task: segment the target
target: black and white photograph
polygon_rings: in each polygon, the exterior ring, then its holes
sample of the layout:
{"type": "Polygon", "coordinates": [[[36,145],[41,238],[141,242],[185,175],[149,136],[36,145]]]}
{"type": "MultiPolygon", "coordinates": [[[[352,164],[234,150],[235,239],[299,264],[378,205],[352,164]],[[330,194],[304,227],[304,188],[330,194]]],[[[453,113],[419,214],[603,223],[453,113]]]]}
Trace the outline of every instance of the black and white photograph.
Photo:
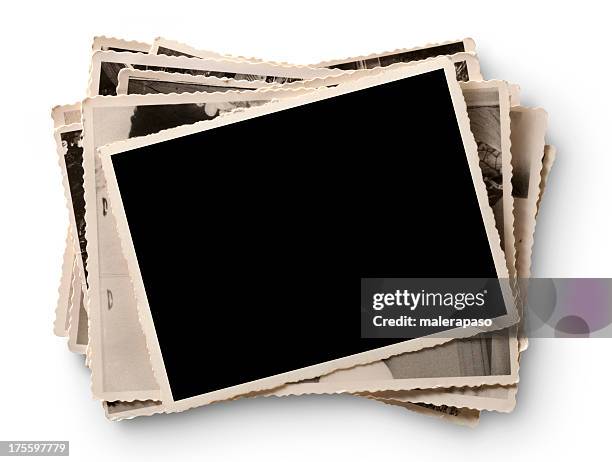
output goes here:
{"type": "Polygon", "coordinates": [[[510,87],[507,83],[499,81],[483,81],[462,83],[462,88],[467,107],[471,130],[477,146],[480,167],[487,190],[489,204],[493,211],[501,245],[504,251],[509,274],[512,279],[515,275],[515,248],[514,203],[512,184],[512,157],[510,137],[511,127],[510,115],[511,97],[510,87]]]}
{"type": "Polygon", "coordinates": [[[184,74],[152,71],[143,71],[131,69],[125,69],[120,72],[117,94],[154,94],[189,93],[204,92],[208,93],[224,91],[234,91],[255,90],[259,88],[269,88],[275,86],[261,81],[250,81],[230,79],[221,79],[214,77],[193,76],[184,74]]]}
{"type": "Polygon", "coordinates": [[[117,95],[118,75],[122,69],[132,69],[184,74],[196,76],[212,77],[248,81],[261,81],[265,83],[288,83],[309,78],[324,77],[339,74],[330,70],[305,67],[297,68],[292,68],[261,63],[254,64],[257,70],[262,70],[267,74],[248,74],[239,70],[245,68],[245,63],[234,61],[211,59],[205,60],[184,56],[147,55],[139,53],[132,54],[134,59],[129,59],[130,54],[98,51],[94,55],[94,64],[92,68],[91,95],[117,95]]]}
{"type": "Polygon", "coordinates": [[[507,376],[512,382],[516,377],[518,363],[514,355],[510,354],[511,348],[517,349],[516,332],[506,330],[490,335],[482,335],[467,339],[459,339],[428,349],[391,357],[382,361],[335,372],[324,376],[294,384],[289,384],[273,392],[277,396],[284,396],[299,392],[308,388],[314,389],[318,386],[330,390],[329,385],[363,381],[398,380],[408,380],[422,378],[480,376],[485,385],[467,389],[456,387],[448,389],[441,388],[430,390],[383,392],[372,393],[373,396],[413,402],[424,401],[431,403],[452,403],[457,407],[467,407],[481,410],[483,405],[488,409],[511,410],[515,404],[514,393],[508,393],[509,388],[502,388],[501,393],[494,393],[490,388],[499,381],[499,376],[507,376]]]}
{"type": "MultiPolygon", "coordinates": [[[[366,70],[390,66],[394,64],[420,61],[440,56],[450,56],[453,60],[456,70],[457,80],[461,81],[476,80],[482,80],[477,58],[474,52],[475,45],[472,39],[467,38],[462,40],[441,44],[435,44],[409,50],[405,49],[359,57],[353,57],[340,60],[319,62],[310,66],[314,68],[340,69],[345,71],[366,70]]],[[[262,62],[259,58],[247,58],[221,55],[207,50],[197,50],[187,45],[175,41],[158,38],[154,42],[150,52],[160,55],[223,59],[226,58],[247,63],[262,62]]],[[[283,81],[275,79],[274,83],[290,83],[291,80],[283,81]]],[[[236,76],[235,79],[243,79],[245,76],[236,76]]],[[[253,80],[252,76],[246,80],[253,80]]],[[[283,66],[287,63],[278,63],[283,66]]]]}
{"type": "Polygon", "coordinates": [[[511,124],[511,144],[513,175],[512,181],[514,204],[514,215],[517,222],[515,226],[516,256],[516,271],[519,278],[526,280],[531,276],[531,257],[534,239],[534,235],[540,188],[543,158],[546,144],[545,139],[546,130],[548,126],[548,114],[543,108],[513,107],[510,112],[511,124]]]}
{"type": "Polygon", "coordinates": [[[69,188],[70,200],[74,217],[76,229],[76,238],[78,242],[79,255],[82,261],[83,269],[85,278],[87,278],[87,251],[86,228],[85,215],[84,180],[82,134],[82,129],[68,131],[60,131],[60,137],[64,154],[63,156],[69,188]]]}
{"type": "MultiPolygon", "coordinates": [[[[504,243],[504,208],[503,191],[504,183],[503,179],[502,126],[500,110],[500,94],[497,88],[483,88],[479,89],[463,89],[466,102],[471,129],[477,144],[479,163],[488,193],[489,204],[493,210],[498,231],[500,235],[500,242],[504,243]]],[[[509,123],[509,114],[505,114],[507,123],[509,123]]],[[[505,111],[509,111],[508,104],[505,111]]],[[[507,151],[506,156],[511,155],[507,151]]],[[[506,136],[510,136],[507,131],[506,136]]]]}

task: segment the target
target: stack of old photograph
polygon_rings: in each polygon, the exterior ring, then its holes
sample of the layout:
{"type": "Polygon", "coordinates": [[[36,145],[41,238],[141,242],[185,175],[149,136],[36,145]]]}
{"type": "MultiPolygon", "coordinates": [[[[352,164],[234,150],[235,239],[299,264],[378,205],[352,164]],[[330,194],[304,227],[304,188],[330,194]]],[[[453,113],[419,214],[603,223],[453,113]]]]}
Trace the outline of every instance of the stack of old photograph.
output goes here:
{"type": "Polygon", "coordinates": [[[309,395],[349,395],[465,426],[477,426],[482,411],[509,413],[516,407],[520,360],[529,344],[521,322],[525,305],[519,281],[529,279],[536,218],[556,152],[546,141],[548,115],[542,108],[522,106],[519,84],[483,77],[474,40],[469,38],[315,63],[293,64],[227,55],[162,38],[147,43],[97,36],[93,42],[87,94],[52,109],[55,141],[69,218],[54,329],[90,370],[93,399],[99,400],[107,418],[113,421],[175,412],[242,399],[276,400],[315,399],[309,395]],[[414,338],[368,338],[360,333],[356,281],[366,277],[411,278],[491,277],[510,281],[511,295],[490,326],[479,330],[460,328],[414,338]]]}

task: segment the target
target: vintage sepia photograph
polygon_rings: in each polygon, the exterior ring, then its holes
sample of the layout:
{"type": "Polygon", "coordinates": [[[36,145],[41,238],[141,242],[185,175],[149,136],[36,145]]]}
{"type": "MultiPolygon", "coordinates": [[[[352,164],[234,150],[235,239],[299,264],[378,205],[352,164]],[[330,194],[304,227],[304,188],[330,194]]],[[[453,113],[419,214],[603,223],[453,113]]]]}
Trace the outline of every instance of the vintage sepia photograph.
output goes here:
{"type": "Polygon", "coordinates": [[[277,84],[271,84],[261,81],[251,81],[222,78],[198,76],[187,74],[158,71],[144,71],[128,68],[120,70],[117,94],[160,94],[208,92],[255,90],[261,88],[275,88],[277,84]]]}
{"type": "Polygon", "coordinates": [[[514,200],[512,182],[513,173],[512,168],[510,104],[511,96],[508,84],[500,81],[462,82],[462,88],[467,107],[471,130],[477,145],[479,164],[487,191],[490,206],[493,212],[500,242],[505,254],[508,271],[511,278],[515,277],[516,271],[515,253],[514,200]]]}
{"type": "Polygon", "coordinates": [[[85,278],[87,277],[87,247],[86,232],[85,211],[84,186],[83,173],[84,175],[83,162],[82,129],[78,129],[60,133],[61,142],[64,153],[63,157],[70,193],[70,202],[72,206],[77,235],[77,240],[85,278]]]}
{"type": "Polygon", "coordinates": [[[497,88],[483,88],[479,89],[463,89],[466,102],[471,129],[477,144],[479,163],[487,190],[490,205],[493,210],[501,242],[504,243],[504,210],[503,191],[502,145],[500,103],[500,96],[497,88]]]}
{"type": "Polygon", "coordinates": [[[92,58],[92,66],[90,72],[90,81],[89,96],[103,95],[110,96],[117,94],[118,76],[120,71],[125,68],[169,72],[220,78],[231,78],[236,80],[259,81],[270,83],[285,83],[322,77],[338,75],[342,72],[336,69],[314,68],[305,66],[291,67],[261,62],[255,63],[209,58],[203,59],[180,56],[153,55],[141,53],[129,53],[109,51],[95,51],[92,58]]]}

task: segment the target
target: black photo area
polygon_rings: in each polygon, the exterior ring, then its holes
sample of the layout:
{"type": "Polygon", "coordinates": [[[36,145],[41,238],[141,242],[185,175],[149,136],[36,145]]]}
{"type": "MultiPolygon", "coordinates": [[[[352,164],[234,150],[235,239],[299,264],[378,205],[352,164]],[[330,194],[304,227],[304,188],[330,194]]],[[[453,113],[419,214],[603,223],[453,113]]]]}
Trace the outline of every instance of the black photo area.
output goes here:
{"type": "MultiPolygon", "coordinates": [[[[359,304],[361,277],[497,277],[445,76],[441,69],[409,78],[114,155],[113,164],[174,399],[178,400],[400,342],[399,339],[361,339],[359,304]]],[[[492,318],[506,313],[490,313],[492,318]]]]}

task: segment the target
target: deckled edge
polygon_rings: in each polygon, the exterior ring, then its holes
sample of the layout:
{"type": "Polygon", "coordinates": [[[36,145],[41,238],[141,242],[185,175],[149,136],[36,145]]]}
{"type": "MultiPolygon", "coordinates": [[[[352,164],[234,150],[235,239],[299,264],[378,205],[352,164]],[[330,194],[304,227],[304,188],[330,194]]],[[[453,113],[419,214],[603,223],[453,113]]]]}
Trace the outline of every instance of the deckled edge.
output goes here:
{"type": "MultiPolygon", "coordinates": [[[[329,85],[337,85],[349,83],[364,77],[378,75],[382,73],[391,71],[408,66],[414,66],[434,61],[443,58],[449,58],[453,64],[464,60],[468,65],[468,73],[471,81],[482,82],[482,76],[480,72],[480,64],[477,55],[471,52],[462,52],[450,55],[442,55],[435,57],[431,57],[419,60],[393,63],[387,66],[379,66],[367,69],[351,70],[345,70],[342,74],[325,77],[319,77],[311,79],[282,84],[282,88],[288,89],[301,86],[311,88],[317,88],[329,85]]],[[[461,81],[458,83],[463,84],[468,82],[461,81]]]]}
{"type": "MultiPolygon", "coordinates": [[[[85,281],[85,270],[81,253],[80,245],[78,238],[75,234],[78,229],[74,212],[74,208],[73,204],[65,159],[66,149],[64,149],[62,142],[61,135],[68,132],[81,131],[81,136],[83,129],[81,123],[73,123],[71,124],[58,127],[54,132],[54,138],[56,145],[56,151],[58,158],[58,162],[62,175],[62,182],[64,193],[65,205],[68,213],[72,238],[72,244],[74,248],[75,258],[77,268],[81,281],[85,281]]],[[[81,106],[79,102],[78,108],[80,113],[81,106]]]]}
{"type": "MultiPolygon", "coordinates": [[[[476,142],[471,130],[467,108],[461,88],[460,82],[457,82],[457,89],[451,95],[462,118],[467,127],[467,131],[462,136],[466,150],[467,158],[482,218],[488,240],[498,279],[509,279],[509,273],[503,246],[495,222],[493,211],[489,204],[485,185],[480,165],[476,142]],[[466,133],[470,134],[469,138],[466,133]]],[[[505,291],[505,285],[501,284],[500,286],[509,317],[513,318],[513,325],[520,321],[517,305],[513,291],[505,291]]],[[[516,378],[518,381],[518,369],[516,378]]],[[[513,327],[510,331],[517,329],[513,327]]],[[[511,348],[511,355],[514,353],[511,348]]]]}
{"type": "Polygon", "coordinates": [[[285,78],[293,78],[305,80],[312,78],[331,76],[340,74],[342,70],[334,69],[315,68],[308,66],[299,67],[261,62],[255,63],[249,63],[232,60],[211,58],[192,58],[180,56],[157,55],[127,52],[101,51],[97,50],[92,55],[88,83],[87,96],[96,96],[98,92],[101,62],[111,62],[119,64],[140,65],[168,68],[173,68],[191,70],[212,71],[240,74],[263,75],[285,78]]]}
{"type": "MultiPolygon", "coordinates": [[[[102,402],[102,406],[104,410],[105,416],[109,421],[116,422],[124,420],[130,420],[139,417],[151,416],[157,414],[163,414],[163,403],[150,400],[150,401],[157,404],[149,406],[136,407],[112,413],[111,414],[109,405],[113,402],[105,401],[102,402]]],[[[127,402],[121,401],[122,406],[123,405],[131,403],[135,404],[148,402],[136,400],[135,401],[127,402]]]]}
{"type": "Polygon", "coordinates": [[[75,255],[72,235],[69,226],[67,229],[67,235],[65,241],[65,246],[60,280],[58,288],[58,298],[55,313],[55,317],[53,327],[54,334],[59,337],[65,337],[69,334],[67,324],[68,320],[70,305],[72,282],[73,265],[75,264],[75,255]]]}
{"type": "MultiPolygon", "coordinates": [[[[476,142],[471,130],[467,108],[461,88],[460,82],[457,82],[456,88],[451,91],[451,96],[455,105],[459,117],[461,117],[465,129],[462,135],[466,149],[466,154],[483,222],[490,246],[496,272],[499,279],[504,279],[509,277],[505,256],[499,234],[496,227],[493,212],[488,202],[488,196],[479,162],[476,142]]],[[[512,294],[505,293],[503,286],[502,289],[505,302],[509,316],[512,311],[514,323],[518,322],[516,307],[512,294]]]]}
{"type": "MultiPolygon", "coordinates": [[[[508,337],[510,357],[510,370],[508,374],[499,375],[477,376],[423,377],[415,378],[351,381],[343,380],[319,382],[295,382],[276,387],[264,394],[279,396],[317,394],[340,394],[344,393],[361,394],[367,394],[375,392],[425,390],[433,391],[438,389],[489,386],[505,386],[517,384],[519,380],[520,361],[519,348],[517,336],[517,325],[508,329],[508,337]]],[[[403,354],[412,354],[419,350],[417,350],[403,354]]]]}
{"type": "MultiPolygon", "coordinates": [[[[493,84],[498,88],[499,96],[500,126],[500,134],[502,154],[503,184],[503,193],[502,198],[503,202],[504,236],[503,250],[509,275],[509,280],[515,305],[519,316],[519,323],[523,321],[524,309],[517,281],[518,272],[515,233],[515,205],[512,182],[514,174],[512,160],[511,113],[513,102],[520,101],[520,90],[518,86],[501,80],[491,80],[482,82],[469,82],[461,83],[462,88],[477,88],[482,85],[493,84]]],[[[515,332],[519,354],[523,349],[525,343],[520,337],[520,326],[515,332]]],[[[500,235],[500,245],[502,244],[500,235]]]]}
{"type": "Polygon", "coordinates": [[[466,63],[467,68],[468,72],[469,81],[484,81],[485,79],[482,74],[479,57],[475,52],[462,52],[450,55],[450,59],[456,58],[458,59],[463,57],[466,63]]]}
{"type": "Polygon", "coordinates": [[[407,403],[390,400],[380,399],[379,402],[389,405],[399,406],[417,413],[433,417],[459,425],[473,428],[478,425],[480,417],[480,411],[466,408],[458,408],[451,406],[444,405],[438,406],[432,404],[433,408],[427,407],[428,403],[407,403]],[[452,409],[463,414],[454,415],[445,411],[452,409]],[[423,404],[424,406],[418,405],[423,404]]]}
{"type": "Polygon", "coordinates": [[[89,279],[89,289],[85,291],[83,299],[88,316],[88,344],[84,352],[86,356],[86,365],[91,369],[90,388],[93,399],[101,401],[110,401],[121,400],[127,402],[159,398],[159,390],[141,390],[134,392],[121,392],[107,391],[103,389],[103,370],[102,355],[97,349],[102,343],[99,283],[98,235],[96,209],[90,205],[96,203],[95,148],[89,149],[88,143],[91,142],[93,147],[94,139],[87,129],[89,121],[86,117],[87,112],[85,109],[91,100],[104,98],[109,102],[118,97],[109,96],[105,97],[100,96],[92,98],[87,98],[82,102],[83,170],[85,212],[87,251],[87,264],[89,279]],[[91,236],[95,232],[95,239],[91,236]]]}
{"type": "Polygon", "coordinates": [[[148,53],[151,46],[151,44],[133,40],[128,40],[112,37],[101,35],[103,36],[95,36],[92,43],[91,49],[92,53],[96,51],[108,51],[104,49],[107,47],[118,48],[128,50],[133,52],[148,53]]]}
{"type": "MultiPolygon", "coordinates": [[[[518,223],[516,227],[517,233],[515,236],[516,248],[517,270],[517,277],[521,279],[529,278],[531,274],[531,259],[536,221],[537,209],[536,205],[539,192],[535,199],[531,199],[525,211],[526,220],[522,223],[518,223]],[[522,236],[523,240],[522,242],[516,239],[518,235],[522,236]]],[[[529,184],[529,190],[532,190],[532,186],[539,187],[539,180],[536,185],[532,183],[540,178],[540,173],[542,169],[542,159],[545,143],[545,137],[548,126],[548,114],[542,107],[525,107],[524,106],[512,108],[512,111],[523,112],[540,113],[543,118],[543,128],[542,133],[538,135],[537,143],[542,145],[533,151],[537,152],[541,154],[531,160],[529,184]]],[[[515,205],[515,212],[518,210],[515,205]]]]}
{"type": "MultiPolygon", "coordinates": [[[[466,127],[467,131],[461,132],[470,165],[473,182],[479,201],[487,234],[491,234],[491,226],[494,226],[493,215],[486,198],[486,190],[480,169],[478,165],[478,157],[476,153],[476,146],[473,136],[466,136],[471,135],[466,107],[458,84],[455,79],[454,66],[448,57],[438,58],[438,62],[432,64],[449,63],[442,66],[445,70],[448,80],[452,74],[453,81],[449,80],[449,87],[457,113],[460,125],[466,127]]],[[[178,127],[137,139],[132,139],[116,142],[110,146],[102,147],[98,150],[101,154],[103,167],[107,173],[107,178],[113,178],[110,162],[110,155],[114,152],[131,149],[136,144],[148,141],[156,142],[165,139],[169,139],[205,128],[211,128],[219,125],[219,119],[209,121],[199,122],[188,127],[178,127]]],[[[155,330],[151,323],[144,324],[145,309],[140,292],[136,289],[139,318],[146,332],[147,345],[153,366],[154,373],[162,386],[162,400],[170,395],[167,380],[164,373],[165,368],[160,357],[153,358],[150,351],[153,346],[158,353],[157,339],[153,338],[155,330]],[[165,382],[160,380],[160,374],[164,375],[165,382]]],[[[179,405],[175,401],[171,405],[167,403],[166,412],[179,412],[194,407],[227,399],[226,397],[202,399],[202,394],[198,397],[183,400],[179,405]]],[[[137,264],[127,251],[130,247],[131,239],[128,232],[124,228],[123,220],[119,219],[117,222],[120,229],[119,233],[122,238],[121,242],[125,256],[129,254],[128,263],[131,267],[130,275],[134,284],[133,275],[137,273],[137,264]]],[[[508,276],[505,261],[498,237],[497,246],[490,236],[489,241],[495,258],[497,271],[503,276],[508,276]]],[[[351,367],[379,360],[376,350],[362,354],[363,359],[351,364],[351,367]]],[[[113,197],[119,197],[115,181],[110,181],[109,195],[113,213],[117,216],[116,204],[114,204],[113,197]]],[[[334,363],[339,361],[330,361],[328,365],[323,367],[321,371],[305,374],[311,376],[324,374],[327,368],[330,372],[339,368],[349,367],[334,363]]],[[[261,380],[264,381],[254,391],[261,391],[275,385],[270,378],[261,380]]],[[[261,108],[250,108],[248,112],[250,117],[262,114],[261,108]]],[[[265,108],[265,113],[276,112],[279,108],[270,110],[270,105],[274,104],[281,105],[281,109],[285,108],[278,102],[272,102],[265,108]]],[[[425,72],[436,66],[422,66],[418,71],[425,72]]],[[[507,315],[509,320],[514,323],[516,320],[516,313],[507,315]]],[[[387,357],[400,353],[386,352],[382,356],[387,357]]],[[[333,89],[325,89],[319,91],[335,93],[333,89]]],[[[427,344],[426,337],[418,343],[427,344]]],[[[438,345],[440,339],[434,339],[438,345]]],[[[387,74],[386,81],[391,81],[387,74]]],[[[414,72],[409,75],[417,74],[421,72],[414,72]]],[[[406,66],[414,67],[413,63],[406,66]]],[[[510,312],[514,305],[508,308],[510,312]]],[[[433,342],[427,346],[434,346],[433,342]]],[[[501,384],[505,378],[500,380],[501,384]]],[[[408,75],[401,76],[406,78],[408,75]]],[[[516,351],[518,356],[518,347],[516,351]]],[[[450,339],[442,339],[447,341],[450,339]]]]}
{"type": "Polygon", "coordinates": [[[73,271],[72,284],[71,300],[70,304],[68,330],[68,342],[67,342],[69,351],[79,354],[85,354],[86,352],[87,345],[77,343],[80,313],[82,292],[81,282],[77,271],[73,271]]]}
{"type": "Polygon", "coordinates": [[[520,99],[521,93],[521,89],[520,85],[513,83],[509,83],[509,88],[511,104],[510,103],[511,108],[515,106],[520,106],[521,101],[520,99]]]}
{"type": "Polygon", "coordinates": [[[536,205],[537,210],[536,217],[540,209],[540,205],[547,186],[548,180],[549,175],[556,159],[557,153],[556,147],[553,145],[545,145],[543,160],[543,164],[541,172],[541,180],[539,186],[540,190],[538,198],[536,205]]]}
{"type": "MultiPolygon", "coordinates": [[[[373,399],[384,404],[396,406],[413,411],[419,414],[423,414],[434,417],[438,417],[453,423],[471,426],[475,425],[478,421],[479,411],[465,407],[447,405],[445,404],[437,405],[423,402],[419,403],[406,402],[389,399],[373,399]],[[456,412],[459,414],[452,414],[456,412]]],[[[121,402],[120,404],[126,406],[126,410],[113,413],[109,413],[110,403],[105,401],[102,405],[107,419],[114,422],[124,420],[129,420],[138,417],[145,417],[164,413],[163,408],[163,404],[160,402],[151,401],[152,405],[146,405],[140,406],[140,403],[146,403],[136,401],[134,407],[130,408],[129,403],[121,402]]],[[[282,397],[265,396],[257,394],[250,395],[231,399],[227,401],[233,401],[246,398],[250,399],[263,398],[271,398],[282,399],[282,397]]]]}
{"type": "MultiPolygon", "coordinates": [[[[109,106],[116,106],[125,105],[127,101],[134,105],[181,104],[201,102],[208,102],[205,98],[211,98],[209,102],[222,102],[243,101],[247,99],[244,95],[254,95],[265,94],[269,92],[272,94],[277,93],[283,95],[284,98],[293,98],[292,92],[295,96],[301,96],[306,93],[319,89],[321,85],[312,87],[301,85],[294,86],[290,84],[292,86],[279,85],[265,86],[260,88],[231,90],[208,92],[206,91],[175,93],[127,94],[113,95],[98,95],[85,98],[82,103],[84,107],[94,101],[96,102],[96,107],[109,106]]],[[[268,97],[264,99],[271,101],[276,98],[273,97],[268,97]]],[[[294,82],[300,84],[303,82],[310,82],[310,80],[294,82]]],[[[255,100],[249,96],[248,100],[255,100]]],[[[179,127],[175,127],[167,130],[172,130],[179,127]]],[[[319,80],[325,82],[325,78],[319,80]]]]}
{"type": "MultiPolygon", "coordinates": [[[[476,90],[482,88],[496,88],[498,92],[498,96],[500,116],[500,135],[502,155],[503,187],[502,202],[503,200],[503,215],[504,241],[502,244],[500,236],[500,244],[503,249],[510,280],[512,281],[516,276],[516,254],[514,234],[514,199],[512,195],[512,178],[513,174],[511,145],[511,121],[510,117],[511,105],[511,97],[510,86],[506,81],[498,80],[485,80],[487,81],[470,82],[460,82],[462,90],[476,90]]],[[[518,300],[515,293],[515,301],[518,300]]]]}
{"type": "Polygon", "coordinates": [[[405,395],[399,395],[396,397],[390,394],[385,396],[384,392],[377,394],[357,394],[360,396],[364,396],[371,399],[382,400],[391,400],[400,402],[421,403],[429,404],[437,406],[450,406],[458,408],[463,408],[486,411],[509,413],[515,408],[516,404],[517,385],[511,385],[509,386],[499,386],[506,389],[508,394],[506,398],[499,398],[487,396],[467,395],[458,392],[454,393],[454,388],[442,390],[435,392],[431,390],[413,390],[407,391],[405,395]]]}
{"type": "MultiPolygon", "coordinates": [[[[434,378],[394,379],[342,382],[290,383],[275,391],[269,393],[270,396],[299,396],[313,394],[324,394],[331,395],[348,393],[353,394],[360,394],[388,391],[400,391],[445,389],[453,387],[479,387],[484,385],[489,386],[507,386],[519,384],[518,361],[514,371],[509,374],[502,375],[434,378]]],[[[518,357],[518,347],[516,347],[516,354],[518,357]]]]}
{"type": "Polygon", "coordinates": [[[328,60],[313,64],[310,66],[317,67],[327,67],[354,61],[362,61],[396,54],[412,52],[442,46],[449,45],[455,43],[463,43],[464,47],[463,52],[468,52],[476,53],[476,47],[475,42],[472,38],[466,37],[467,38],[453,40],[449,40],[441,42],[430,42],[424,45],[411,48],[399,48],[394,50],[375,53],[371,53],[366,55],[354,56],[338,59],[328,60]]]}
{"type": "Polygon", "coordinates": [[[180,53],[190,55],[196,58],[205,59],[211,58],[216,59],[220,59],[250,63],[266,63],[275,65],[297,67],[306,67],[309,65],[300,65],[284,61],[271,61],[256,57],[247,57],[215,52],[210,50],[198,49],[185,43],[161,37],[156,37],[149,49],[149,54],[160,56],[171,56],[158,53],[159,47],[167,48],[180,53]]]}
{"type": "MultiPolygon", "coordinates": [[[[519,90],[506,82],[506,87],[507,108],[504,108],[504,113],[507,118],[507,134],[503,135],[502,142],[507,146],[507,155],[502,159],[509,175],[504,175],[503,182],[503,191],[509,192],[509,202],[510,208],[509,213],[506,213],[506,205],[504,202],[504,238],[508,234],[507,239],[510,239],[512,247],[511,252],[511,262],[509,266],[509,276],[513,281],[512,285],[515,290],[514,297],[520,319],[523,319],[523,312],[518,291],[518,287],[515,282],[517,277],[516,246],[514,230],[515,230],[515,217],[514,212],[515,204],[512,192],[513,188],[512,184],[512,180],[514,173],[512,162],[511,120],[510,114],[512,106],[513,98],[518,100],[520,93],[516,93],[519,90]],[[510,233],[507,233],[506,218],[511,221],[509,228],[510,233]]],[[[504,245],[504,251],[507,246],[504,245]]]]}
{"type": "MultiPolygon", "coordinates": [[[[546,189],[549,175],[556,158],[556,147],[551,145],[545,145],[542,163],[542,169],[540,173],[539,195],[536,204],[536,227],[537,225],[537,215],[539,214],[541,201],[546,189]]],[[[519,327],[519,347],[521,353],[527,350],[529,346],[529,340],[525,332],[523,323],[519,327]]]]}
{"type": "MultiPolygon", "coordinates": [[[[151,81],[158,81],[188,83],[216,86],[223,88],[230,86],[242,86],[244,90],[264,88],[278,88],[280,84],[266,82],[255,80],[247,80],[222,77],[222,78],[210,76],[197,75],[174,72],[146,70],[142,70],[130,68],[125,68],[120,70],[118,76],[117,95],[128,95],[128,86],[130,77],[144,79],[151,81]]],[[[165,94],[183,94],[174,92],[165,94]]],[[[189,92],[192,94],[201,92],[189,92]]],[[[227,90],[231,92],[236,90],[227,90]]]]}
{"type": "MultiPolygon", "coordinates": [[[[87,137],[94,134],[88,133],[87,126],[88,122],[85,117],[85,111],[86,99],[81,103],[82,119],[83,169],[83,177],[85,216],[86,229],[85,229],[88,276],[89,287],[85,295],[85,303],[88,308],[88,321],[87,325],[88,335],[88,344],[86,350],[86,364],[89,368],[91,372],[90,377],[90,390],[94,399],[98,399],[97,396],[96,380],[97,376],[96,367],[97,353],[93,347],[93,340],[96,335],[93,330],[92,324],[93,324],[92,318],[96,316],[95,302],[99,297],[99,288],[93,283],[98,277],[98,270],[97,261],[93,260],[94,249],[97,256],[97,239],[95,249],[91,233],[95,232],[97,237],[97,218],[92,208],[91,203],[96,201],[95,166],[94,154],[88,155],[87,144],[87,137]],[[95,292],[98,292],[97,297],[95,292]]],[[[93,63],[90,68],[90,80],[92,75],[93,63]]]]}
{"type": "Polygon", "coordinates": [[[247,58],[221,54],[206,50],[198,50],[186,44],[158,37],[152,46],[150,53],[159,57],[158,50],[160,46],[179,52],[203,59],[224,59],[241,62],[248,64],[265,63],[275,65],[296,67],[294,68],[306,67],[327,68],[335,63],[336,64],[375,58],[401,53],[420,50],[455,43],[463,42],[464,47],[464,51],[448,55],[442,55],[434,56],[420,60],[408,61],[404,63],[413,63],[426,61],[441,56],[448,56],[452,57],[460,55],[464,55],[470,80],[483,80],[479,61],[475,51],[475,42],[470,38],[466,38],[462,40],[456,40],[435,44],[429,44],[422,47],[417,47],[410,49],[398,49],[391,51],[380,53],[375,53],[370,55],[330,61],[309,65],[298,65],[285,62],[280,62],[268,61],[258,58],[247,58]]]}
{"type": "MultiPolygon", "coordinates": [[[[525,288],[521,282],[527,280],[530,276],[532,260],[532,248],[534,241],[534,237],[536,224],[537,208],[537,198],[533,199],[528,197],[531,201],[527,204],[527,208],[523,207],[519,208],[515,205],[515,223],[517,214],[524,212],[523,219],[519,219],[515,226],[515,242],[517,258],[517,274],[519,285],[519,292],[522,294],[525,288]]],[[[540,113],[543,118],[542,123],[542,133],[537,133],[538,137],[534,142],[541,143],[541,148],[536,147],[532,156],[534,156],[536,152],[541,154],[531,160],[529,183],[529,193],[534,187],[538,187],[538,198],[541,194],[539,187],[541,180],[541,175],[542,165],[545,147],[545,138],[548,127],[548,113],[543,109],[538,107],[534,108],[522,107],[513,107],[512,111],[523,112],[540,113]],[[536,162],[538,165],[534,167],[532,162],[536,162]],[[534,183],[539,179],[537,185],[534,183]]],[[[520,352],[522,353],[529,347],[529,341],[524,332],[522,324],[519,328],[519,344],[520,352]]],[[[521,296],[521,305],[524,305],[523,296],[521,296]]]]}
{"type": "Polygon", "coordinates": [[[256,57],[246,57],[227,54],[223,54],[208,50],[198,49],[185,43],[161,37],[157,37],[153,42],[149,53],[153,55],[159,56],[158,51],[160,46],[201,59],[221,59],[249,63],[263,63],[281,66],[288,66],[298,68],[308,67],[317,68],[325,68],[335,64],[369,59],[407,52],[415,51],[462,42],[464,47],[464,52],[475,52],[475,41],[471,38],[467,38],[434,43],[427,43],[426,45],[409,48],[399,48],[394,50],[347,58],[324,61],[314,64],[299,64],[267,60],[256,57]]]}
{"type": "MultiPolygon", "coordinates": [[[[207,84],[224,83],[218,86],[222,89],[226,86],[245,87],[238,91],[248,90],[273,89],[315,88],[346,83],[367,76],[375,75],[397,67],[422,63],[436,59],[439,57],[431,57],[419,60],[395,63],[388,66],[367,69],[340,71],[337,75],[311,78],[284,84],[228,78],[211,77],[174,72],[143,70],[128,68],[121,69],[118,75],[117,95],[128,95],[128,85],[130,77],[156,79],[170,81],[185,82],[197,84],[207,84]]],[[[453,63],[464,61],[467,66],[470,81],[483,81],[478,56],[472,52],[462,52],[450,55],[442,55],[449,57],[453,63]]],[[[175,95],[187,93],[193,94],[202,93],[217,93],[215,92],[186,92],[180,93],[172,92],[165,95],[175,95]]],[[[218,90],[224,93],[237,90],[218,90]]]]}
{"type": "Polygon", "coordinates": [[[81,103],[79,102],[63,105],[58,105],[54,106],[51,110],[51,117],[53,121],[54,125],[54,130],[69,124],[65,120],[64,115],[66,112],[79,111],[81,110],[81,103]]]}

